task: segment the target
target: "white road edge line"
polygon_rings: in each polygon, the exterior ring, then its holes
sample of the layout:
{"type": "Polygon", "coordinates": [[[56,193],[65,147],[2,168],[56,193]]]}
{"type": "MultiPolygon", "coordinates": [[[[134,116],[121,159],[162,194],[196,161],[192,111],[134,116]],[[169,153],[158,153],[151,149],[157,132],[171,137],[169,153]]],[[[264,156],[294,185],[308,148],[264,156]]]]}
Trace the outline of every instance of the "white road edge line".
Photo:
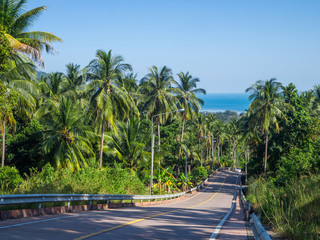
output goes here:
{"type": "Polygon", "coordinates": [[[21,223],[15,224],[4,226],[0,226],[0,229],[4,229],[8,228],[21,226],[35,223],[51,221],[61,219],[76,217],[84,215],[90,215],[97,214],[101,214],[101,211],[97,212],[93,212],[89,213],[78,214],[67,216],[58,217],[45,219],[41,220],[36,220],[34,221],[21,223]]]}
{"type": "Polygon", "coordinates": [[[231,207],[229,211],[225,216],[220,222],[213,233],[209,239],[210,240],[214,240],[218,239],[220,233],[222,228],[226,221],[228,219],[232,212],[236,201],[237,185],[238,180],[241,175],[236,178],[236,184],[234,193],[234,197],[233,198],[231,207]]]}

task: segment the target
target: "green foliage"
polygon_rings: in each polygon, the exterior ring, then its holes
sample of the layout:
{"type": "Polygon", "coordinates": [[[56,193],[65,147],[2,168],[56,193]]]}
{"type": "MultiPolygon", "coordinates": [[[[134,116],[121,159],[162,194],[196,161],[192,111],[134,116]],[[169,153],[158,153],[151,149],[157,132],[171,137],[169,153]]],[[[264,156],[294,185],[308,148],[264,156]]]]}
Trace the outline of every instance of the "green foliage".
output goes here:
{"type": "Polygon", "coordinates": [[[116,164],[114,168],[100,168],[96,165],[74,172],[68,169],[60,169],[56,170],[49,164],[47,164],[43,167],[41,172],[36,171],[35,169],[31,170],[30,176],[26,176],[26,179],[18,187],[14,193],[24,194],[31,193],[77,193],[100,194],[145,194],[145,188],[143,184],[139,179],[136,174],[132,173],[129,169],[124,169],[119,165],[116,164]]]}
{"type": "Polygon", "coordinates": [[[17,105],[17,98],[18,94],[16,91],[9,89],[4,85],[1,82],[0,84],[0,119],[1,123],[4,121],[14,122],[13,112],[15,108],[17,105]]]}
{"type": "Polygon", "coordinates": [[[5,36],[5,34],[0,28],[0,72],[5,72],[10,69],[8,68],[10,67],[8,61],[8,60],[11,55],[12,49],[10,46],[10,44],[5,36]]]}
{"type": "Polygon", "coordinates": [[[36,146],[36,150],[40,151],[46,159],[50,159],[52,164],[57,168],[62,168],[62,167],[71,169],[72,171],[84,168],[88,165],[87,159],[94,158],[95,155],[93,151],[92,142],[94,142],[96,136],[93,132],[91,126],[88,126],[85,121],[85,114],[82,112],[78,102],[73,102],[71,98],[62,96],[58,101],[49,101],[50,105],[45,106],[41,109],[42,123],[45,129],[43,133],[43,140],[36,146]]]}
{"type": "Polygon", "coordinates": [[[16,189],[22,182],[22,179],[18,171],[15,167],[3,166],[5,167],[0,168],[0,195],[5,194],[12,194],[16,189]]]}
{"type": "Polygon", "coordinates": [[[296,148],[291,150],[287,156],[282,156],[278,162],[276,178],[274,180],[276,184],[284,185],[288,179],[293,179],[301,176],[308,175],[311,173],[315,173],[319,172],[320,168],[320,156],[312,148],[308,149],[302,149],[296,148]]]}
{"type": "Polygon", "coordinates": [[[142,130],[141,127],[141,120],[137,118],[132,117],[125,123],[118,121],[116,125],[116,131],[109,133],[106,137],[106,144],[104,148],[104,152],[108,154],[108,159],[116,159],[123,163],[125,167],[131,169],[129,170],[138,172],[143,169],[143,168],[149,159],[150,153],[144,150],[146,147],[144,143],[143,135],[141,135],[142,130]]]}
{"type": "Polygon", "coordinates": [[[14,165],[18,169],[21,174],[25,173],[29,173],[29,168],[34,168],[41,167],[44,161],[41,157],[41,155],[35,151],[32,151],[35,146],[42,140],[42,133],[43,127],[35,119],[26,125],[23,125],[20,120],[18,123],[19,124],[15,134],[7,134],[7,139],[6,143],[7,145],[7,149],[6,153],[7,159],[9,165],[14,165]]]}
{"type": "Polygon", "coordinates": [[[198,168],[194,168],[192,171],[192,175],[193,179],[197,182],[200,180],[204,180],[208,175],[208,172],[206,168],[202,167],[196,167],[198,168]]]}
{"type": "Polygon", "coordinates": [[[277,231],[285,234],[287,239],[318,239],[320,230],[320,190],[319,186],[320,182],[320,175],[312,175],[308,177],[291,178],[286,181],[284,186],[280,187],[275,185],[270,181],[268,183],[262,178],[254,182],[249,185],[249,193],[247,200],[251,202],[258,211],[261,211],[264,221],[272,225],[277,231]]]}
{"type": "Polygon", "coordinates": [[[185,173],[182,173],[179,178],[178,181],[178,182],[177,186],[181,187],[182,190],[185,191],[190,187],[193,187],[193,185],[191,181],[190,182],[190,178],[193,178],[190,176],[187,177],[183,174],[185,173]]]}

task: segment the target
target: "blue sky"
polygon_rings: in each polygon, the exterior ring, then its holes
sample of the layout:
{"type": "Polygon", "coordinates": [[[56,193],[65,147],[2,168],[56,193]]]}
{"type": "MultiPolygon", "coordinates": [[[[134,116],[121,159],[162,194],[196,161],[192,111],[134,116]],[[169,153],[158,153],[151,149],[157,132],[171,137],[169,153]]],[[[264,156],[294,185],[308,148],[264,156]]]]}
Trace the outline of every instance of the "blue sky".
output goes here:
{"type": "Polygon", "coordinates": [[[97,49],[112,50],[114,54],[122,55],[127,63],[131,64],[139,77],[143,77],[152,65],[161,66],[165,65],[171,68],[174,74],[188,71],[195,77],[199,77],[201,81],[199,85],[211,93],[243,92],[257,80],[265,80],[275,77],[285,85],[293,81],[299,90],[307,90],[320,83],[320,0],[270,0],[266,1],[258,0],[157,0],[92,0],[88,1],[80,0],[29,0],[26,9],[44,5],[48,6],[48,10],[40,17],[30,30],[38,30],[51,32],[63,39],[63,43],[53,44],[60,54],[44,56],[46,67],[45,71],[64,71],[67,63],[73,62],[85,67],[94,57],[97,49]]]}

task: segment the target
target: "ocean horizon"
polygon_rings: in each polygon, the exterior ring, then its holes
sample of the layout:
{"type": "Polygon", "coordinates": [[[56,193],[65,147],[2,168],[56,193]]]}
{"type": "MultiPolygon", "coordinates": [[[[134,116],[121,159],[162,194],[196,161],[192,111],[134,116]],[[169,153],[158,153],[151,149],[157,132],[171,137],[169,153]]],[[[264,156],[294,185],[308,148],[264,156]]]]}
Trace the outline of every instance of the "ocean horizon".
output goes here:
{"type": "Polygon", "coordinates": [[[203,100],[205,104],[201,108],[201,112],[224,112],[228,110],[237,112],[238,114],[241,113],[245,112],[249,107],[250,102],[248,98],[250,94],[246,93],[208,93],[204,95],[197,96],[203,100]]]}

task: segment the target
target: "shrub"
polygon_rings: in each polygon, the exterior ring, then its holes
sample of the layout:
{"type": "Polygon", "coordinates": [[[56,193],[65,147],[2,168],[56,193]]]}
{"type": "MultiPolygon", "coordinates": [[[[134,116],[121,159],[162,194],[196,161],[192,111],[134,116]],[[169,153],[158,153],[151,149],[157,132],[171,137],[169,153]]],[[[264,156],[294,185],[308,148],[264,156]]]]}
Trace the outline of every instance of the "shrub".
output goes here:
{"type": "Polygon", "coordinates": [[[3,168],[0,168],[0,194],[9,194],[15,191],[15,190],[23,181],[18,171],[15,167],[4,166],[3,168]]]}

